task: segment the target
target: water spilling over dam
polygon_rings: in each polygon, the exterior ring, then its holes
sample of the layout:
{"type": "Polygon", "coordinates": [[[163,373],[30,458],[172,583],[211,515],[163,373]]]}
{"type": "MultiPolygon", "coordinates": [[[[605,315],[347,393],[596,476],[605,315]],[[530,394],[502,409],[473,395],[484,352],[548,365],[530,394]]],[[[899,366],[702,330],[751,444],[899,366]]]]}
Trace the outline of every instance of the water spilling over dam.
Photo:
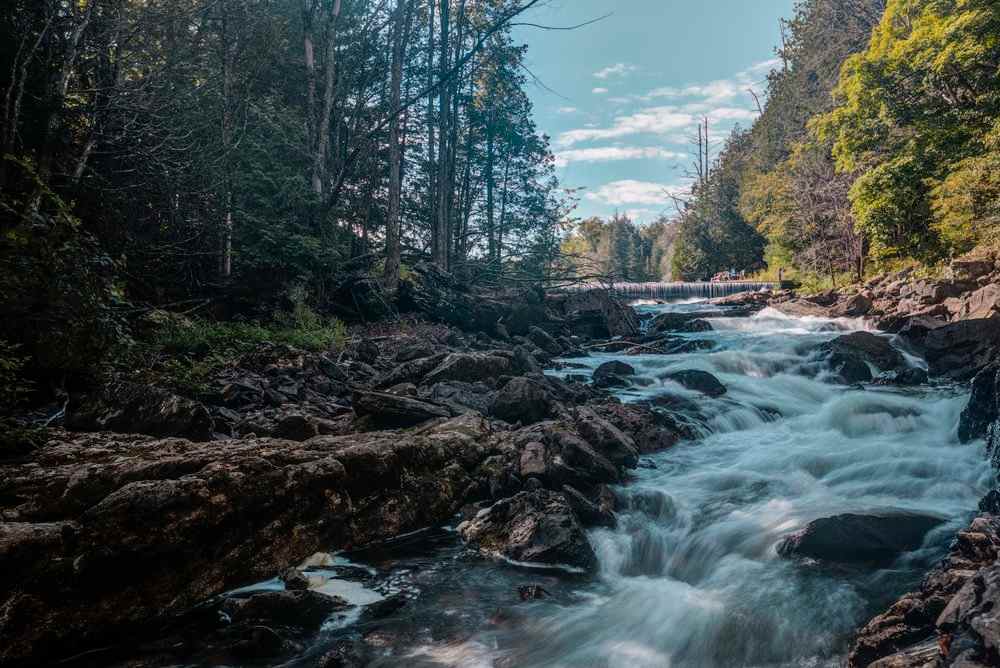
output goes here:
{"type": "Polygon", "coordinates": [[[657,282],[635,283],[615,283],[609,284],[591,283],[565,288],[566,291],[583,292],[590,290],[610,290],[614,295],[630,300],[653,299],[673,301],[695,299],[709,299],[747,292],[781,289],[785,284],[777,282],[751,281],[717,281],[713,282],[657,282]]]}

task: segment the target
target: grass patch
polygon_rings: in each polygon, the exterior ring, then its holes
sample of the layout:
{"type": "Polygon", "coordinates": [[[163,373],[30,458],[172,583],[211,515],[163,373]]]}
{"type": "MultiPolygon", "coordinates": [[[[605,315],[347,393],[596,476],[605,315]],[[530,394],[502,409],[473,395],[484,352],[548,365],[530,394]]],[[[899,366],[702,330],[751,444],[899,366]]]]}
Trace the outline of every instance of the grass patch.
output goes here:
{"type": "Polygon", "coordinates": [[[321,352],[342,348],[347,340],[347,328],[340,320],[320,318],[304,307],[277,317],[272,323],[238,322],[223,322],[207,320],[170,320],[155,330],[137,352],[144,362],[132,359],[128,363],[147,370],[143,375],[145,380],[164,384],[180,394],[195,397],[204,397],[210,390],[209,383],[217,373],[243,355],[266,343],[284,345],[311,352],[321,352]]]}

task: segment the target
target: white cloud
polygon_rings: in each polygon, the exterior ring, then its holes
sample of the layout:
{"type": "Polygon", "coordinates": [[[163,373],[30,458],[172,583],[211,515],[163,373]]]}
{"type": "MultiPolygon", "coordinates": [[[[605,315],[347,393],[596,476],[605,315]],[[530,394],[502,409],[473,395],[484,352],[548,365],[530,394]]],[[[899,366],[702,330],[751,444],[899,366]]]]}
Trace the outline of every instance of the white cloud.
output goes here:
{"type": "Polygon", "coordinates": [[[598,147],[596,148],[572,149],[556,153],[556,166],[563,167],[573,162],[593,163],[598,162],[608,162],[637,159],[659,159],[668,160],[686,158],[684,154],[655,147],[598,147]]]}
{"type": "Polygon", "coordinates": [[[636,66],[625,63],[617,63],[617,64],[604,68],[594,73],[594,77],[604,80],[616,76],[625,76],[633,72],[637,69],[636,66]]]}
{"type": "Polygon", "coordinates": [[[625,211],[625,215],[634,222],[647,222],[656,216],[656,212],[650,209],[642,208],[633,208],[625,211]]]}
{"type": "Polygon", "coordinates": [[[643,133],[664,135],[690,126],[696,121],[693,115],[680,111],[676,106],[646,108],[634,114],[617,117],[611,127],[599,128],[576,129],[561,133],[556,144],[561,147],[568,147],[581,142],[598,140],[617,139],[643,133]]]}
{"type": "Polygon", "coordinates": [[[572,114],[578,112],[578,108],[570,106],[565,106],[557,109],[558,113],[563,114],[572,114]]]}
{"type": "Polygon", "coordinates": [[[660,98],[676,99],[685,98],[701,98],[698,104],[710,106],[717,106],[742,95],[748,95],[748,89],[760,83],[760,79],[782,62],[778,59],[771,59],[757,63],[727,79],[722,79],[703,84],[694,84],[683,87],[663,87],[655,89],[640,98],[647,101],[660,98]]]}
{"type": "Polygon", "coordinates": [[[587,200],[600,202],[611,206],[642,205],[648,206],[665,205],[671,202],[671,195],[679,195],[687,191],[689,187],[682,185],[670,185],[666,184],[633,180],[621,180],[609,183],[586,195],[587,200]]]}
{"type": "Polygon", "coordinates": [[[608,93],[610,91],[606,88],[601,87],[597,87],[592,89],[592,93],[596,95],[603,95],[608,93]]]}

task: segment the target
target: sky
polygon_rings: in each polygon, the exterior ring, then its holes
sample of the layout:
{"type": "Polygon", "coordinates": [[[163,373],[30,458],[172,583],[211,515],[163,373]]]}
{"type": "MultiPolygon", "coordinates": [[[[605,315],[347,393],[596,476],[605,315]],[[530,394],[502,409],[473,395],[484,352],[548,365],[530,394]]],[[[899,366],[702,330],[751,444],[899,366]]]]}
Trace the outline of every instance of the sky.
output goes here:
{"type": "Polygon", "coordinates": [[[607,216],[619,211],[642,223],[676,212],[669,194],[688,190],[693,161],[691,145],[699,119],[708,116],[714,156],[734,125],[750,126],[758,112],[749,88],[763,96],[767,72],[776,64],[774,47],[780,41],[779,18],[792,16],[793,0],[548,0],[543,7],[533,10],[518,21],[553,26],[571,26],[611,13],[598,23],[571,31],[550,31],[522,25],[516,28],[515,38],[529,45],[526,67],[535,79],[529,86],[539,130],[550,136],[557,161],[557,173],[564,187],[583,187],[575,216],[607,216]]]}

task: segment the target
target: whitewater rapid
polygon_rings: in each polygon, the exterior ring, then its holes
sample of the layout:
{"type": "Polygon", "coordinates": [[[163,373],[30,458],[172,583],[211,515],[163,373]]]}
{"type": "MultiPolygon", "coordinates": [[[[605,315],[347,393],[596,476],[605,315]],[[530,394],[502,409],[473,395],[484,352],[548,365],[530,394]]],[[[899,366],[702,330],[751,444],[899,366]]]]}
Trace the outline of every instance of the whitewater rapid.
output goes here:
{"type": "MultiPolygon", "coordinates": [[[[631,482],[616,488],[618,527],[589,532],[601,565],[597,581],[574,580],[558,575],[542,576],[470,555],[446,531],[437,533],[393,554],[402,590],[411,585],[421,595],[411,614],[425,640],[376,665],[555,668],[603,668],[771,666],[838,666],[844,659],[852,632],[878,610],[917,583],[925,570],[942,555],[955,531],[966,524],[989,483],[981,444],[960,445],[956,436],[957,419],[968,397],[961,389],[947,386],[912,388],[836,385],[816,349],[826,341],[866,325],[859,321],[792,318],[768,309],[751,318],[713,318],[714,331],[683,336],[710,340],[714,349],[682,355],[600,355],[568,360],[559,374],[588,374],[603,362],[618,358],[637,369],[636,385],[619,393],[624,402],[672,397],[699,413],[693,422],[699,437],[643,459],[631,482]],[[899,508],[946,519],[926,537],[923,547],[884,567],[833,567],[781,558],[774,549],[782,537],[817,518],[848,512],[862,513],[899,508]],[[729,390],[724,396],[712,400],[662,377],[685,368],[712,372],[729,390]],[[541,582],[554,596],[508,609],[512,589],[524,582],[541,582]]],[[[639,305],[640,312],[699,311],[704,304],[639,305]]]]}

